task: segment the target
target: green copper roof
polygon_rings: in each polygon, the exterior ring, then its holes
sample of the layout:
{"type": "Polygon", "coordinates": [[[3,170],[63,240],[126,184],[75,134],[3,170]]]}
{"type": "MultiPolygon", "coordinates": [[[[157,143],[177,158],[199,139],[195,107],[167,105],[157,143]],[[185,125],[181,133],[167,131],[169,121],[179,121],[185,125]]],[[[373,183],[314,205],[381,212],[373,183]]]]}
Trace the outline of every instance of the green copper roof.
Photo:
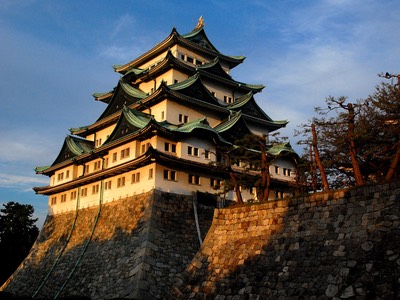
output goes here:
{"type": "Polygon", "coordinates": [[[71,152],[77,155],[90,152],[93,148],[90,144],[92,143],[91,141],[89,145],[87,140],[86,140],[70,136],[67,136],[65,141],[66,143],[66,145],[71,152]]]}
{"type": "Polygon", "coordinates": [[[242,118],[242,115],[240,111],[238,112],[231,111],[230,114],[229,118],[225,120],[219,124],[215,127],[213,128],[218,132],[223,132],[228,130],[242,118]]]}
{"type": "Polygon", "coordinates": [[[219,76],[228,80],[233,80],[231,76],[223,69],[221,65],[218,57],[217,57],[212,61],[203,65],[198,66],[197,69],[199,70],[203,70],[212,74],[219,76]]]}
{"type": "Polygon", "coordinates": [[[201,28],[193,30],[192,32],[185,34],[181,35],[182,37],[191,41],[203,47],[213,51],[217,53],[220,53],[209,40],[204,30],[204,27],[201,27],[201,28]]]}
{"type": "Polygon", "coordinates": [[[200,76],[199,73],[196,73],[196,74],[183,81],[179,82],[174,84],[168,85],[169,88],[173,90],[181,90],[186,88],[190,86],[199,79],[200,76]]]}
{"type": "Polygon", "coordinates": [[[75,127],[69,128],[69,131],[73,134],[76,132],[84,131],[88,129],[88,126],[82,126],[80,127],[75,127]]]}
{"type": "Polygon", "coordinates": [[[131,68],[127,73],[126,71],[125,75],[132,73],[136,75],[139,75],[145,72],[146,70],[144,69],[136,68],[131,68]]]}
{"type": "Polygon", "coordinates": [[[123,66],[124,65],[119,64],[115,64],[112,66],[115,72],[118,68],[119,68],[123,66]]]}
{"type": "Polygon", "coordinates": [[[200,74],[196,72],[196,74],[181,82],[167,86],[170,90],[177,91],[182,94],[193,98],[199,100],[203,102],[222,107],[217,98],[211,94],[211,93],[204,85],[200,78],[200,74]]]}
{"type": "Polygon", "coordinates": [[[42,172],[50,167],[51,166],[38,166],[34,168],[34,170],[37,174],[38,173],[42,172]]]}
{"type": "Polygon", "coordinates": [[[148,95],[148,94],[134,87],[129,83],[125,82],[122,80],[120,80],[120,84],[123,90],[129,95],[135,98],[143,99],[147,97],[148,95]]]}
{"type": "Polygon", "coordinates": [[[124,107],[123,110],[123,114],[127,121],[132,125],[138,128],[144,128],[150,122],[151,118],[148,114],[142,113],[142,112],[130,109],[128,107],[124,107]]]}
{"type": "Polygon", "coordinates": [[[195,129],[197,128],[201,128],[213,131],[215,131],[209,124],[206,118],[202,118],[197,120],[180,125],[176,130],[176,131],[183,132],[187,132],[187,133],[191,132],[195,129]]]}
{"type": "MultiPolygon", "coordinates": [[[[217,53],[220,54],[220,53],[217,49],[210,41],[207,36],[205,32],[204,27],[199,27],[201,28],[196,29],[189,33],[181,35],[184,38],[201,46],[202,47],[217,53]]],[[[237,60],[243,60],[246,58],[243,56],[226,56],[237,60]]]]}
{"type": "Polygon", "coordinates": [[[39,167],[35,169],[38,172],[44,172],[48,170],[55,169],[51,167],[70,160],[76,157],[86,153],[90,153],[94,148],[94,142],[74,136],[68,135],[65,139],[62,147],[57,157],[54,161],[50,167],[39,167]]]}
{"type": "Polygon", "coordinates": [[[298,157],[298,155],[291,146],[289,142],[285,143],[279,144],[273,144],[271,148],[267,151],[268,153],[274,156],[279,156],[283,154],[292,154],[298,157]]]}
{"type": "Polygon", "coordinates": [[[254,99],[254,96],[252,92],[250,92],[245,95],[236,99],[233,103],[228,105],[226,109],[237,111],[241,110],[242,114],[267,121],[272,125],[283,127],[289,122],[285,120],[273,121],[258,105],[254,99]]]}
{"type": "Polygon", "coordinates": [[[127,106],[123,106],[122,112],[114,129],[108,138],[104,143],[105,145],[113,141],[118,140],[124,137],[133,133],[136,133],[141,130],[147,126],[152,122],[153,118],[152,116],[136,110],[131,109],[127,106]]]}
{"type": "Polygon", "coordinates": [[[108,91],[110,92],[97,93],[93,93],[92,96],[97,99],[97,98],[101,98],[100,97],[108,95],[113,93],[113,91],[108,91]]]}
{"type": "Polygon", "coordinates": [[[217,137],[219,141],[223,142],[225,144],[231,144],[226,140],[214,129],[210,126],[208,122],[206,117],[194,121],[183,124],[177,127],[174,131],[184,133],[189,133],[193,134],[194,131],[200,130],[199,132],[203,131],[204,132],[206,136],[210,137],[211,136],[217,137]]]}

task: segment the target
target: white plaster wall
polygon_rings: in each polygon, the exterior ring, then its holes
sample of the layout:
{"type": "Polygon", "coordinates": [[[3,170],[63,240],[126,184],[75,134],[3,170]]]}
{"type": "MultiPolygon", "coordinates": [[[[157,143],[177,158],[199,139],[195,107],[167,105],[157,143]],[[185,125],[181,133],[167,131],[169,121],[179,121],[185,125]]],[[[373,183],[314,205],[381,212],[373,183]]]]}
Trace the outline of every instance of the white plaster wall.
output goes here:
{"type": "MultiPolygon", "coordinates": [[[[168,121],[174,124],[180,124],[179,119],[179,114],[185,115],[189,116],[189,122],[200,119],[204,118],[205,116],[204,114],[199,112],[199,111],[192,108],[189,108],[174,101],[166,100],[165,99],[166,105],[166,117],[168,121]]],[[[220,123],[220,120],[214,117],[208,116],[207,115],[207,120],[209,123],[211,127],[213,127],[220,123]]]]}
{"type": "Polygon", "coordinates": [[[179,155],[182,158],[191,160],[202,163],[207,164],[212,161],[215,161],[216,158],[215,153],[215,146],[212,142],[194,137],[190,137],[180,142],[181,143],[181,147],[179,155]],[[200,149],[198,150],[199,154],[198,156],[190,155],[188,153],[188,148],[189,146],[200,149]],[[210,158],[208,159],[205,158],[205,150],[209,150],[210,152],[210,158]]]}
{"type": "Polygon", "coordinates": [[[165,121],[167,117],[167,101],[165,100],[161,102],[160,102],[155,105],[151,107],[151,113],[154,117],[156,121],[161,122],[161,121],[165,121]]]}
{"type": "MultiPolygon", "coordinates": [[[[153,164],[119,175],[108,178],[103,181],[103,193],[102,202],[105,203],[119,200],[123,198],[150,191],[155,188],[156,168],[154,162],[153,164]],[[140,172],[140,182],[132,182],[132,174],[135,174],[140,172]],[[125,176],[125,185],[118,188],[118,178],[120,178],[125,176]],[[105,183],[111,180],[111,189],[105,189],[105,183]],[[153,169],[153,176],[151,179],[149,176],[150,169],[153,169]]],[[[102,190],[101,187],[101,180],[81,187],[69,190],[65,192],[54,194],[48,198],[49,214],[56,214],[71,211],[76,209],[77,201],[79,202],[78,208],[85,208],[99,205],[102,190]],[[93,194],[93,185],[99,185],[99,189],[98,193],[93,194]],[[71,199],[71,192],[77,191],[77,199],[71,199]],[[54,206],[51,203],[51,199],[56,196],[57,202],[54,206]],[[66,201],[61,203],[61,197],[64,193],[66,196],[66,201]],[[87,192],[86,196],[82,196],[82,189],[86,188],[87,192]]]]}
{"type": "Polygon", "coordinates": [[[294,181],[296,176],[295,172],[296,168],[294,163],[292,160],[280,158],[276,158],[270,166],[270,171],[271,177],[277,179],[285,181],[294,181]],[[283,169],[285,168],[286,169],[290,169],[291,171],[291,175],[287,176],[283,174],[283,169]],[[277,174],[275,168],[276,165],[279,169],[277,174]]]}
{"type": "Polygon", "coordinates": [[[116,126],[116,124],[111,125],[103,129],[96,132],[96,140],[101,139],[102,143],[103,144],[111,134],[115,128],[116,126]]]}

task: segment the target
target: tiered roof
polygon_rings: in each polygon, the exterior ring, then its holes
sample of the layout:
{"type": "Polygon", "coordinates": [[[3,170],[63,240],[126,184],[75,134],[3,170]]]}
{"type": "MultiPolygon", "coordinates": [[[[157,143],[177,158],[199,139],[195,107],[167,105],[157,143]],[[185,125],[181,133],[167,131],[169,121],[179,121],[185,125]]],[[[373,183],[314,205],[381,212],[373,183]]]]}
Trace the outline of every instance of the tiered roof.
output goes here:
{"type": "Polygon", "coordinates": [[[168,50],[172,46],[177,44],[188,49],[199,53],[211,60],[217,57],[222,61],[224,61],[231,69],[244,61],[245,57],[243,56],[230,56],[220,53],[212,44],[209,40],[205,32],[203,26],[202,28],[197,29],[186,35],[180,35],[174,27],[169,36],[163,41],[145,53],[128,63],[123,65],[114,65],[114,70],[122,74],[125,74],[133,68],[137,68],[145,62],[154,58],[158,55],[168,50]]]}
{"type": "MultiPolygon", "coordinates": [[[[246,57],[224,55],[210,42],[202,26],[198,26],[195,30],[188,34],[180,35],[174,27],[166,39],[142,55],[126,64],[114,66],[114,70],[122,75],[116,87],[109,92],[92,94],[95,99],[108,105],[96,122],[90,125],[70,129],[71,135],[67,136],[58,156],[51,166],[36,168],[37,173],[51,175],[60,168],[72,163],[83,163],[106,154],[110,149],[134,140],[144,140],[156,135],[179,141],[194,135],[212,141],[218,145],[232,145],[235,140],[251,133],[251,124],[261,125],[265,130],[273,131],[285,126],[288,121],[273,121],[257,104],[253,96],[263,89],[264,85],[242,83],[234,80],[224,69],[222,65],[233,68],[242,62],[246,57]],[[166,121],[158,122],[152,115],[141,112],[166,99],[193,108],[206,115],[211,112],[222,120],[216,127],[212,128],[205,117],[185,124],[173,124],[166,121]],[[170,85],[163,81],[154,92],[149,94],[139,89],[140,82],[146,82],[170,69],[176,69],[189,76],[186,80],[170,85]],[[235,99],[233,103],[227,104],[217,99],[206,87],[205,82],[214,82],[245,95],[235,99]],[[176,44],[200,54],[209,62],[198,66],[189,64],[175,57],[169,49],[176,44]],[[115,126],[112,132],[100,147],[94,147],[94,142],[84,138],[114,124],[115,126]],[[155,65],[143,70],[138,67],[163,53],[166,53],[163,59],[155,65]]],[[[166,154],[155,149],[151,149],[144,154],[128,162],[112,168],[100,171],[103,177],[110,176],[145,165],[151,159],[174,165],[195,165],[199,168],[211,169],[209,165],[205,165],[166,154]]],[[[82,184],[84,178],[54,187],[35,188],[36,192],[49,194],[63,187],[82,184]]],[[[95,179],[94,175],[88,175],[85,182],[95,179]]],[[[290,145],[279,149],[290,152],[290,145]]],[[[276,148],[272,153],[281,154],[276,148]]],[[[215,169],[215,173],[223,171],[215,169]]]]}

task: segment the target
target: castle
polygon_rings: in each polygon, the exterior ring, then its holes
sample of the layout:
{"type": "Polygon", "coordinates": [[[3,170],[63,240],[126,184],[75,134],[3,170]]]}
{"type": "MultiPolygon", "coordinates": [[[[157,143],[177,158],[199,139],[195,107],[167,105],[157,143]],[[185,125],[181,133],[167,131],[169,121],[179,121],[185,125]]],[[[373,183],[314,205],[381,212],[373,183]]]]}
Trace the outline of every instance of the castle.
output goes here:
{"type": "MultiPolygon", "coordinates": [[[[49,186],[33,188],[36,193],[49,196],[49,214],[74,210],[77,205],[81,208],[95,206],[100,202],[108,202],[149,191],[153,189],[187,195],[195,191],[215,193],[221,193],[224,180],[229,178],[227,168],[212,162],[222,161],[224,156],[219,149],[233,146],[236,140],[248,134],[266,135],[286,125],[288,121],[273,121],[257,104],[253,96],[263,89],[264,85],[248,84],[234,80],[230,75],[230,70],[244,61],[244,56],[231,56],[220,53],[210,41],[205,33],[202,17],[193,32],[181,36],[174,27],[167,38],[142,55],[123,65],[115,65],[114,70],[122,75],[116,86],[109,92],[92,94],[96,100],[106,103],[106,109],[92,125],[69,129],[72,134],[67,136],[57,157],[51,166],[37,167],[35,172],[51,177],[49,186]]],[[[270,146],[269,151],[275,158],[269,167],[272,178],[270,198],[281,198],[291,194],[289,183],[294,181],[296,164],[294,159],[297,155],[288,143],[270,146]]],[[[243,190],[244,199],[256,199],[256,191],[243,190]]],[[[226,191],[225,199],[237,201],[234,191],[226,191]]]]}
{"type": "MultiPolygon", "coordinates": [[[[222,183],[229,178],[229,171],[240,172],[242,165],[230,166],[213,163],[221,159],[220,149],[235,147],[235,141],[248,134],[265,135],[284,126],[286,121],[272,121],[256,103],[253,95],[263,90],[263,85],[250,85],[233,80],[228,72],[245,59],[221,54],[208,40],[201,20],[195,30],[182,36],[174,29],[166,39],[141,56],[125,65],[114,67],[123,76],[112,91],[94,95],[95,99],[108,104],[103,113],[93,125],[71,129],[72,135],[67,137],[57,158],[51,166],[36,169],[37,173],[50,176],[50,186],[34,188],[37,193],[49,196],[49,213],[39,236],[25,260],[0,289],[0,293],[36,299],[74,299],[220,299],[331,298],[390,299],[399,298],[400,250],[400,183],[396,182],[289,198],[281,198],[291,193],[290,185],[295,179],[296,154],[287,143],[269,147],[271,183],[270,201],[259,205],[243,205],[217,209],[193,192],[225,193],[226,198],[235,201],[236,193],[224,190],[222,183]]],[[[241,189],[245,200],[257,196],[251,190],[241,189]]]]}

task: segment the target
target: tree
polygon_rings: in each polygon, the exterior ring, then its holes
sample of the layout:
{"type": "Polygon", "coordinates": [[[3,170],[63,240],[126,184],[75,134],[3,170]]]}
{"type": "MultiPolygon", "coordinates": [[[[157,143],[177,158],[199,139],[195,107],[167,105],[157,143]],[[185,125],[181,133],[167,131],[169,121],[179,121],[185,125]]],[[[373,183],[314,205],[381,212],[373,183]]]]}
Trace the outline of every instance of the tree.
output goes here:
{"type": "MultiPolygon", "coordinates": [[[[325,107],[317,107],[316,111],[319,116],[312,121],[316,126],[318,138],[318,148],[323,166],[327,173],[329,184],[334,188],[341,188],[345,186],[361,185],[367,182],[379,182],[391,180],[399,175],[400,153],[400,93],[397,85],[382,83],[376,87],[376,91],[365,99],[361,99],[349,104],[346,97],[327,97],[325,107]]],[[[311,140],[310,133],[303,130],[304,135],[309,144],[311,140]]]]}
{"type": "Polygon", "coordinates": [[[235,159],[241,164],[240,180],[242,188],[249,190],[254,187],[257,192],[257,198],[260,203],[265,203],[268,199],[270,191],[271,179],[269,167],[273,159],[273,158],[268,152],[270,145],[267,144],[266,136],[260,136],[252,134],[249,134],[236,141],[237,146],[235,154],[235,159]]]}
{"type": "Polygon", "coordinates": [[[235,144],[229,152],[229,169],[235,174],[233,179],[231,175],[231,183],[227,184],[235,187],[235,191],[240,194],[237,198],[242,200],[241,190],[251,190],[255,189],[257,200],[261,203],[266,202],[269,198],[271,187],[271,183],[270,166],[274,160],[285,156],[298,157],[288,143],[284,143],[287,137],[278,137],[279,133],[275,133],[271,136],[272,140],[267,141],[267,137],[253,134],[248,134],[235,141],[235,144]]]}
{"type": "Polygon", "coordinates": [[[0,285],[11,275],[27,255],[38,235],[39,231],[35,223],[38,220],[32,218],[34,210],[33,206],[27,204],[25,205],[14,202],[7,202],[9,203],[3,204],[4,208],[0,210],[0,285]]]}

